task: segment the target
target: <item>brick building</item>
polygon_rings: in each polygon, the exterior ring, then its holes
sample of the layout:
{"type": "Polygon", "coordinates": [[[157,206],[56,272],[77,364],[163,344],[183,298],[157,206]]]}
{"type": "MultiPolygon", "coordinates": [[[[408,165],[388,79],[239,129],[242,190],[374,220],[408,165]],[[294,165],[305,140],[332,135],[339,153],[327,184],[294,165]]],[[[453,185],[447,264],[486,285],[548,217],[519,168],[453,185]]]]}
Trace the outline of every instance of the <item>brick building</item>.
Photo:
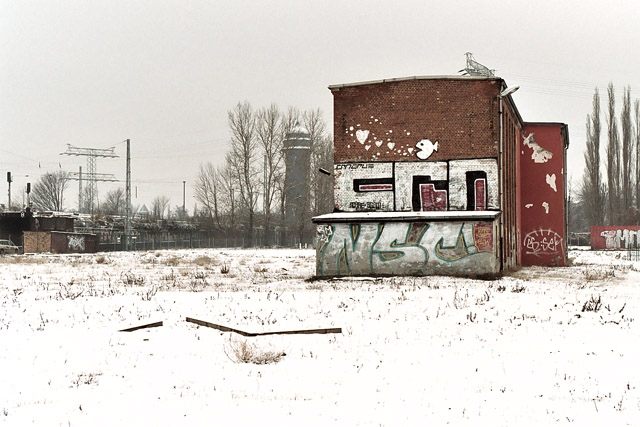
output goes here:
{"type": "Polygon", "coordinates": [[[334,165],[335,213],[313,218],[318,227],[317,274],[322,276],[360,274],[446,274],[475,275],[492,274],[524,264],[563,265],[566,261],[565,175],[566,151],[568,144],[567,127],[562,124],[525,123],[519,114],[504,80],[496,77],[437,76],[433,77],[415,77],[330,86],[334,99],[334,165]]]}

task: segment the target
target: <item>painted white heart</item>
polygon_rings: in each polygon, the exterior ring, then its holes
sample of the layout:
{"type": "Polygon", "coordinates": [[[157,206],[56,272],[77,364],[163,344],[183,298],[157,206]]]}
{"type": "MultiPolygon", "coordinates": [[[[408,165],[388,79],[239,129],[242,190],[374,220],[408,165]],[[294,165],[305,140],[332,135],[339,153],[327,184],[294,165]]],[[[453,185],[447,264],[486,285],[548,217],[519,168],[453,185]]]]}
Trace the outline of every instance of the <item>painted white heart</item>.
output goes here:
{"type": "Polygon", "coordinates": [[[390,142],[388,143],[387,144],[388,148],[391,150],[393,150],[394,146],[395,148],[395,143],[391,142],[390,142]]]}
{"type": "Polygon", "coordinates": [[[407,149],[409,153],[410,155],[413,151],[414,150],[413,147],[410,147],[407,149]]]}
{"type": "Polygon", "coordinates": [[[365,147],[365,151],[366,149],[368,151],[371,147],[371,145],[365,145],[364,149],[365,147]]]}
{"type": "Polygon", "coordinates": [[[380,147],[382,145],[383,141],[379,140],[376,140],[375,143],[377,147],[380,147]]]}
{"type": "Polygon", "coordinates": [[[362,130],[358,129],[356,132],[356,137],[358,141],[362,144],[366,141],[369,135],[369,131],[367,130],[362,130]]]}

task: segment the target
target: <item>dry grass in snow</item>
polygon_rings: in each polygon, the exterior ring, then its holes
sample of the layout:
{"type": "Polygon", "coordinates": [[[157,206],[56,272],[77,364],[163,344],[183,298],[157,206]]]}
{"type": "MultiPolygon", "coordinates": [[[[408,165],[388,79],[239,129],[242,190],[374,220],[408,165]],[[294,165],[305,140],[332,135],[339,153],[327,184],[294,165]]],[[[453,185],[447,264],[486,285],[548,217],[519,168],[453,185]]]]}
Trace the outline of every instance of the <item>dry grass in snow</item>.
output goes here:
{"type": "Polygon", "coordinates": [[[0,424],[73,426],[112,425],[298,425],[391,426],[459,424],[476,425],[636,425],[640,417],[640,373],[639,369],[640,264],[626,261],[622,252],[571,251],[573,266],[565,268],[526,268],[491,282],[448,277],[350,278],[312,281],[316,260],[312,250],[182,250],[127,253],[4,256],[0,263],[0,424]],[[185,322],[187,316],[247,331],[260,332],[341,327],[342,334],[242,336],[185,322]],[[162,321],[164,326],[129,332],[117,332],[125,328],[162,321]]]}

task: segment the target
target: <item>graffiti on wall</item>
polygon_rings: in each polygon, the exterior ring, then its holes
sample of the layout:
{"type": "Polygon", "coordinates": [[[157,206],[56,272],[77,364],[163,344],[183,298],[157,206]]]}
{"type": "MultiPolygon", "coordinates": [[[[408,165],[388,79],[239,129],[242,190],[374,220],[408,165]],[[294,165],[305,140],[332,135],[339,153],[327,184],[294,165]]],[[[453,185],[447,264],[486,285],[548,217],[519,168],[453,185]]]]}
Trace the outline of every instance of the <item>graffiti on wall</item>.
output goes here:
{"type": "Polygon", "coordinates": [[[611,230],[607,230],[601,231],[600,236],[605,239],[605,245],[606,249],[626,249],[638,247],[639,239],[638,230],[622,229],[615,229],[611,230]]]}
{"type": "Polygon", "coordinates": [[[489,210],[498,208],[498,176],[496,159],[474,159],[470,160],[456,160],[444,162],[383,162],[339,163],[334,166],[335,178],[335,196],[336,208],[341,211],[431,211],[454,210],[489,210]]]}
{"type": "Polygon", "coordinates": [[[556,175],[554,174],[548,175],[550,174],[546,174],[546,182],[550,187],[550,188],[554,190],[554,192],[557,192],[556,179],[556,175]]]}
{"type": "Polygon", "coordinates": [[[490,224],[479,223],[472,227],[473,233],[473,240],[470,245],[467,243],[464,232],[465,224],[462,225],[458,234],[455,245],[449,246],[444,246],[444,237],[440,238],[435,247],[435,255],[442,260],[450,262],[457,261],[479,252],[493,252],[493,230],[490,224]]]}
{"type": "Polygon", "coordinates": [[[526,254],[539,257],[542,256],[549,256],[561,254],[563,250],[563,239],[559,234],[549,229],[545,230],[542,229],[536,230],[527,233],[523,241],[523,245],[525,249],[526,254]]]}
{"type": "Polygon", "coordinates": [[[438,146],[439,142],[437,141],[434,143],[428,139],[424,139],[416,142],[416,150],[417,148],[416,156],[421,160],[425,160],[429,158],[433,153],[438,151],[438,146]]]}
{"type": "Polygon", "coordinates": [[[393,211],[394,193],[393,164],[387,163],[359,162],[361,163],[339,163],[334,165],[335,187],[335,200],[336,208],[343,211],[393,211]]]}
{"type": "Polygon", "coordinates": [[[84,251],[85,249],[85,237],[83,236],[79,236],[69,235],[68,237],[67,235],[68,241],[68,247],[70,250],[77,251],[84,251]]]}
{"type": "Polygon", "coordinates": [[[553,157],[553,153],[547,150],[542,147],[535,141],[533,132],[529,134],[529,135],[525,137],[522,144],[532,149],[532,153],[531,158],[535,163],[545,163],[553,157]]]}
{"type": "Polygon", "coordinates": [[[419,191],[418,195],[420,200],[420,211],[445,211],[447,208],[447,191],[436,189],[434,182],[428,184],[419,184],[419,191]]]}
{"type": "Polygon", "coordinates": [[[449,265],[469,257],[483,253],[489,253],[489,259],[494,260],[494,247],[493,224],[480,222],[462,223],[393,222],[395,223],[367,223],[319,225],[317,229],[317,238],[319,243],[317,263],[319,275],[420,274],[434,264],[449,265]]]}
{"type": "Polygon", "coordinates": [[[449,210],[490,210],[499,208],[498,195],[498,169],[496,159],[471,159],[467,160],[458,160],[449,162],[449,210]]]}
{"type": "MultiPolygon", "coordinates": [[[[345,134],[352,138],[351,143],[347,145],[348,149],[359,147],[364,148],[373,161],[377,160],[382,155],[386,155],[393,154],[399,156],[411,156],[416,155],[416,148],[413,144],[409,145],[396,143],[396,137],[399,131],[397,129],[396,133],[380,119],[371,115],[368,121],[361,123],[355,123],[351,125],[344,123],[345,134]]],[[[411,136],[411,130],[403,129],[402,134],[405,138],[411,136]]]]}

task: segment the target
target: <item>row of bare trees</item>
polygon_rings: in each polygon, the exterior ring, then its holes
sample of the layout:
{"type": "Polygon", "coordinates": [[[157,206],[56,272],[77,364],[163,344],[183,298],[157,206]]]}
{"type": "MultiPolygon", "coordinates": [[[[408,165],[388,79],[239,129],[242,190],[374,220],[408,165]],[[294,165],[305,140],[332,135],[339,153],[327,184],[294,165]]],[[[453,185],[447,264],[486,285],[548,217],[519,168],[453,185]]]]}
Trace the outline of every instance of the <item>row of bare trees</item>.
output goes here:
{"type": "MultiPolygon", "coordinates": [[[[303,241],[311,232],[311,216],[333,211],[333,182],[330,177],[317,173],[319,169],[331,170],[333,165],[333,145],[331,136],[321,111],[317,109],[304,111],[291,107],[283,111],[276,105],[255,109],[246,101],[238,104],[228,112],[228,122],[231,135],[228,150],[223,162],[211,161],[201,164],[194,185],[195,196],[199,207],[194,209],[193,215],[204,221],[204,225],[208,230],[229,234],[244,233],[245,244],[253,246],[255,234],[258,228],[262,236],[261,243],[266,246],[291,243],[291,235],[295,233],[298,241],[303,241]],[[283,145],[285,138],[299,123],[309,134],[311,143],[309,175],[305,187],[307,197],[305,206],[297,207],[295,218],[285,218],[287,202],[286,173],[283,145]]],[[[64,194],[70,183],[69,173],[62,171],[45,173],[33,187],[31,195],[31,206],[37,210],[64,211],[64,194]]],[[[80,212],[91,212],[95,214],[123,215],[126,203],[124,189],[118,188],[107,193],[101,203],[91,209],[88,205],[89,197],[81,197],[84,206],[78,206],[80,212]]],[[[153,201],[148,214],[151,219],[163,219],[169,216],[169,199],[165,196],[158,196],[153,201]]],[[[186,214],[181,207],[176,207],[174,217],[186,220],[186,214]]]]}
{"type": "Polygon", "coordinates": [[[616,102],[614,85],[610,83],[607,89],[607,103],[605,112],[606,134],[605,160],[606,164],[606,182],[602,179],[601,164],[601,112],[599,91],[596,87],[592,103],[592,113],[587,116],[586,128],[585,171],[579,191],[580,204],[587,222],[586,226],[599,225],[622,225],[637,224],[640,220],[639,210],[640,200],[640,100],[635,100],[632,107],[630,86],[624,88],[619,120],[616,114],[616,102]]]}
{"type": "Polygon", "coordinates": [[[333,207],[333,184],[331,180],[314,172],[320,168],[331,169],[333,162],[333,144],[320,110],[299,111],[296,107],[282,110],[275,104],[255,110],[248,101],[238,104],[228,112],[228,122],[231,133],[229,149],[222,164],[215,165],[211,162],[201,164],[194,188],[196,200],[200,203],[199,214],[207,219],[210,229],[231,233],[243,230],[246,244],[253,245],[256,229],[261,228],[263,235],[263,244],[268,246],[274,244],[276,226],[281,233],[310,226],[310,216],[330,212],[333,207]],[[304,214],[294,218],[295,224],[286,224],[285,217],[286,194],[285,181],[285,164],[283,145],[286,135],[292,131],[298,122],[310,133],[311,145],[311,173],[308,179],[308,193],[309,207],[304,214]]]}
{"type": "MultiPolygon", "coordinates": [[[[69,174],[65,171],[45,172],[33,186],[30,195],[30,204],[33,209],[37,211],[64,211],[64,196],[70,182],[69,174]]],[[[124,215],[126,206],[125,193],[124,188],[117,188],[114,190],[108,191],[100,204],[92,209],[94,214],[115,215],[124,215]]],[[[159,196],[153,199],[149,215],[150,219],[164,219],[169,216],[170,200],[167,196],[159,196]]],[[[79,206],[79,212],[90,212],[91,208],[88,195],[88,190],[86,187],[83,191],[85,197],[81,198],[83,206],[79,206]]],[[[181,207],[174,208],[174,216],[181,220],[185,216],[181,207]]],[[[14,202],[13,206],[20,206],[20,203],[14,202]]]]}

